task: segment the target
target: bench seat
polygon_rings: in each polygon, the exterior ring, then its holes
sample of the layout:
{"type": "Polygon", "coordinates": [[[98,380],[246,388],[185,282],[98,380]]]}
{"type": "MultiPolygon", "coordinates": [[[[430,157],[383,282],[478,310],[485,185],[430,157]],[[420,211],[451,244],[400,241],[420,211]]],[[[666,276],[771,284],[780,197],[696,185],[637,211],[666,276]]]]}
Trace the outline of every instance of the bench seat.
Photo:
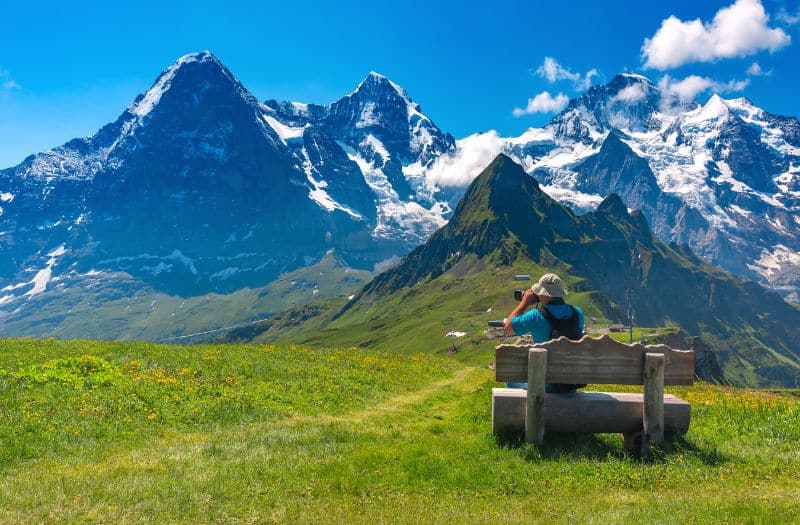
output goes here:
{"type": "MultiPolygon", "coordinates": [[[[643,426],[643,394],[579,391],[574,393],[564,394],[545,394],[544,411],[545,432],[588,433],[630,433],[641,431],[643,426]]],[[[511,436],[525,434],[526,389],[492,388],[492,428],[495,435],[511,436]]],[[[690,403],[667,393],[664,397],[664,430],[677,435],[685,434],[688,430],[690,422],[690,403]]]]}

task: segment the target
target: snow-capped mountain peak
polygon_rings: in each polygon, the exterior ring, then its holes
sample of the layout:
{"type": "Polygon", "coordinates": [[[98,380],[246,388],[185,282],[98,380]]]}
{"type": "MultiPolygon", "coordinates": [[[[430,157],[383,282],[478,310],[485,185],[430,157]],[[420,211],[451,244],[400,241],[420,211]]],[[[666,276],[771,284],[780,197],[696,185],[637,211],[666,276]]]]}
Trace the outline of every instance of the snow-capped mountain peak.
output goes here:
{"type": "Polygon", "coordinates": [[[175,103],[200,105],[217,91],[236,94],[249,105],[258,105],[257,101],[241,84],[238,80],[217,57],[207,50],[182,56],[161,73],[149,90],[135,99],[128,108],[128,112],[140,118],[150,115],[162,100],[174,93],[176,98],[183,98],[175,103]]]}
{"type": "Polygon", "coordinates": [[[412,103],[409,97],[403,88],[385,76],[375,71],[370,71],[369,73],[348,96],[356,96],[360,95],[369,98],[384,95],[386,91],[393,91],[408,104],[412,103]]]}
{"type": "Polygon", "coordinates": [[[708,100],[699,110],[694,118],[695,121],[711,120],[720,121],[728,118],[730,114],[730,109],[726,100],[724,100],[719,94],[714,93],[708,100]]]}
{"type": "Polygon", "coordinates": [[[473,135],[459,141],[457,150],[438,159],[427,172],[429,180],[443,184],[458,180],[464,187],[472,179],[464,174],[474,173],[502,151],[516,160],[541,182],[543,190],[580,212],[590,210],[611,192],[619,193],[629,208],[641,208],[655,232],[665,240],[688,245],[707,260],[741,276],[763,281],[795,298],[800,287],[800,256],[790,258],[786,253],[800,254],[800,123],[797,118],[772,115],[744,97],[725,99],[715,92],[702,104],[692,102],[675,105],[671,95],[642,75],[623,73],[575,98],[543,128],[531,128],[518,137],[502,138],[494,132],[473,135]]]}

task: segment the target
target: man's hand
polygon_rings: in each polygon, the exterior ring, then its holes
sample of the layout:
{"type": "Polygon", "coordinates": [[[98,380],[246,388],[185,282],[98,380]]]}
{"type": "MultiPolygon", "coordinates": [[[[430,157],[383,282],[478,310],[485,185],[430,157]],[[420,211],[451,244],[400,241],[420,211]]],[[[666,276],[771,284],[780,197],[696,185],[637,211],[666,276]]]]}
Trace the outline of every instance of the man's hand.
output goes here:
{"type": "Polygon", "coordinates": [[[522,299],[519,304],[509,315],[504,321],[504,326],[506,334],[515,336],[512,325],[512,318],[519,316],[530,306],[538,302],[539,300],[538,296],[534,293],[532,289],[529,289],[524,292],[522,299]]]}
{"type": "Polygon", "coordinates": [[[538,302],[539,300],[538,296],[534,293],[532,289],[527,289],[524,293],[522,298],[521,305],[528,307],[538,302]]]}
{"type": "Polygon", "coordinates": [[[514,329],[511,325],[511,319],[523,314],[528,307],[539,302],[539,296],[534,293],[532,289],[528,288],[522,296],[522,299],[517,306],[503,321],[503,326],[505,327],[507,335],[514,335],[514,329]]]}
{"type": "Polygon", "coordinates": [[[504,325],[505,333],[508,335],[514,335],[514,333],[511,322],[511,317],[508,317],[504,319],[504,325]]]}

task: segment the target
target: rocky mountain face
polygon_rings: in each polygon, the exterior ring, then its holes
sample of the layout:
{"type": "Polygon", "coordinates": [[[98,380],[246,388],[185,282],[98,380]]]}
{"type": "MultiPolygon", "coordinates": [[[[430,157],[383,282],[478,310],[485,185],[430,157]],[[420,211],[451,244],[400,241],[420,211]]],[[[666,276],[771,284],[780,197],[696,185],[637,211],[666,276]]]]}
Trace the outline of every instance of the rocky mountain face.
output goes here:
{"type": "Polygon", "coordinates": [[[328,106],[258,101],[215,56],[205,51],[184,56],[163,72],[147,92],[138,96],[114,123],[106,125],[94,135],[26,158],[20,165],[0,172],[0,315],[33,306],[38,295],[104,275],[111,280],[122,273],[128,290],[131,278],[158,292],[186,297],[266,285],[283,273],[320,259],[331,248],[350,265],[371,269],[379,262],[406,253],[444,223],[451,210],[435,199],[420,175],[434,159],[455,148],[453,137],[439,130],[399,86],[373,72],[352,93],[328,106]]]}
{"type": "Polygon", "coordinates": [[[800,382],[800,310],[755,283],[744,281],[703,262],[689,251],[676,245],[667,245],[652,233],[643,214],[639,211],[629,212],[619,195],[611,194],[594,210],[578,216],[548,196],[536,181],[508,156],[500,155],[470,185],[448,224],[431,236],[427,243],[414,250],[396,267],[380,275],[367,285],[346,308],[352,308],[360,301],[378,303],[394,293],[438,277],[456,266],[466,258],[475,257],[508,266],[519,258],[527,258],[547,268],[561,268],[570,275],[583,277],[583,291],[593,290],[605,299],[598,301],[608,318],[621,318],[628,289],[632,290],[637,322],[640,326],[679,325],[688,336],[700,336],[705,344],[696,343],[703,352],[703,375],[718,379],[720,366],[725,378],[741,384],[776,384],[795,387],[800,382]]]}
{"type": "Polygon", "coordinates": [[[579,213],[593,209],[608,193],[618,193],[628,208],[641,210],[657,235],[665,241],[686,244],[707,261],[743,277],[763,283],[796,303],[800,286],[800,148],[798,119],[770,114],[744,98],[726,100],[715,94],[704,104],[682,104],[641,75],[621,74],[605,85],[595,86],[573,101],[544,128],[531,128],[519,137],[500,139],[494,134],[479,135],[460,141],[458,151],[445,155],[432,170],[445,170],[447,166],[464,166],[456,161],[477,148],[502,151],[523,165],[549,194],[579,213]]]}

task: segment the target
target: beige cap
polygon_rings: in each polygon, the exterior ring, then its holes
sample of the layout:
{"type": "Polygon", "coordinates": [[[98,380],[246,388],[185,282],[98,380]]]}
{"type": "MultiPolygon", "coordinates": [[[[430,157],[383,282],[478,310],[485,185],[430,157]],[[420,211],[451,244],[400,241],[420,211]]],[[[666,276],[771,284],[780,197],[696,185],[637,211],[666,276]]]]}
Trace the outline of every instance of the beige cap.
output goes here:
{"type": "Polygon", "coordinates": [[[535,294],[558,298],[566,296],[566,292],[563,287],[561,279],[555,274],[550,273],[542,276],[537,283],[532,286],[532,290],[535,294]]]}

